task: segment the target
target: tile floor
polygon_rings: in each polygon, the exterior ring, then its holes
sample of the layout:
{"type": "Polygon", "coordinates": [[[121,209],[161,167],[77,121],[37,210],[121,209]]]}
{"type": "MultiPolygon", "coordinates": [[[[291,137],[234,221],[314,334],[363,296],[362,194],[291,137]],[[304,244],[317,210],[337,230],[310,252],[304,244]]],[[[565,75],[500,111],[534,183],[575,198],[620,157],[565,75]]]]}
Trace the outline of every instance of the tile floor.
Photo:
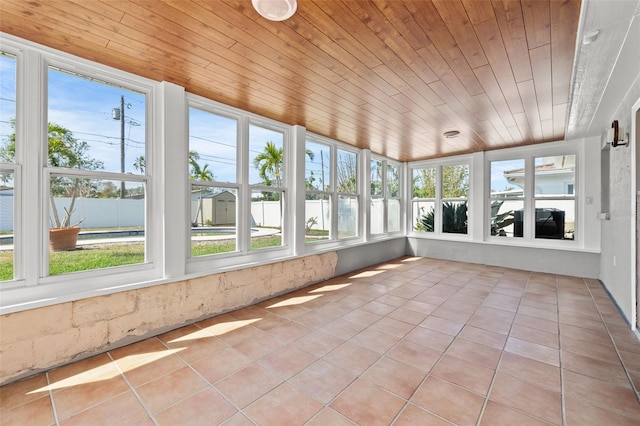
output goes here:
{"type": "Polygon", "coordinates": [[[403,258],[330,280],[260,304],[209,319],[0,388],[0,424],[5,425],[202,425],[337,425],[474,425],[640,425],[640,342],[626,325],[598,281],[423,258],[403,258]]]}

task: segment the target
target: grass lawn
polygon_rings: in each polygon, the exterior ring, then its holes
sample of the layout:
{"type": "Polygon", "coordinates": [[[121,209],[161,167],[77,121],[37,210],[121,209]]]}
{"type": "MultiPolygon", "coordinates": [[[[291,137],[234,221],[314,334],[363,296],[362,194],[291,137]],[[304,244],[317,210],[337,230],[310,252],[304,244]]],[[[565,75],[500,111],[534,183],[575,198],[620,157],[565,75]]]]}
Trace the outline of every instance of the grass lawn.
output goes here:
{"type": "MultiPolygon", "coordinates": [[[[53,275],[119,266],[144,263],[144,245],[140,243],[130,243],[128,244],[118,244],[81,246],[75,250],[55,252],[50,252],[50,270],[49,275],[53,275]]],[[[235,241],[220,241],[197,244],[192,247],[192,257],[235,251],[235,241]]],[[[0,256],[0,281],[13,279],[13,251],[1,251],[0,256]]],[[[275,235],[266,237],[253,238],[251,245],[252,249],[281,246],[281,236],[275,235]]]]}

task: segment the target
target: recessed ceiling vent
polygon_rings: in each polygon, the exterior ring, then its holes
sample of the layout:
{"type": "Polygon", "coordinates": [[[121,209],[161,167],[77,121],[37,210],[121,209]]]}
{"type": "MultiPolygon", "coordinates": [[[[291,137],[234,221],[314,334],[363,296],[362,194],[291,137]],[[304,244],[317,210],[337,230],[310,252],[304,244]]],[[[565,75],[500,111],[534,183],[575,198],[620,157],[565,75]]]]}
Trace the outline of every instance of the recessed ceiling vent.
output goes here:
{"type": "Polygon", "coordinates": [[[453,138],[457,137],[460,133],[460,131],[454,130],[450,130],[452,131],[447,131],[442,134],[447,138],[453,138]]]}

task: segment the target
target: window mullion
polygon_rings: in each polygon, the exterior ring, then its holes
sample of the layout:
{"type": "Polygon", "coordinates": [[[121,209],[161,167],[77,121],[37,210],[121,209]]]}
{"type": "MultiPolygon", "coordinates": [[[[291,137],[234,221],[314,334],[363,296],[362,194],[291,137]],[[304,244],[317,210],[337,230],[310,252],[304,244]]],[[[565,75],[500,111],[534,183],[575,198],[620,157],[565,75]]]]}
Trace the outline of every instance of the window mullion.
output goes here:
{"type": "Polygon", "coordinates": [[[251,210],[251,189],[249,183],[249,119],[245,116],[238,117],[237,154],[238,158],[237,171],[238,180],[240,184],[240,188],[238,196],[239,203],[238,210],[238,224],[236,225],[237,239],[237,252],[245,254],[249,251],[250,244],[251,210]]]}
{"type": "Polygon", "coordinates": [[[14,252],[19,269],[18,276],[24,278],[27,286],[37,285],[42,270],[47,270],[47,247],[44,232],[46,228],[45,217],[45,210],[48,206],[47,190],[44,184],[44,175],[43,171],[47,137],[47,128],[46,101],[47,97],[46,66],[41,53],[25,49],[23,56],[18,58],[17,86],[16,148],[17,160],[23,167],[20,175],[22,199],[20,213],[16,218],[16,228],[21,230],[20,252],[14,252]],[[26,206],[39,206],[39,208],[26,208],[26,206]],[[27,265],[27,259],[33,260],[27,265]]]}
{"type": "Polygon", "coordinates": [[[442,222],[443,202],[442,198],[443,170],[443,166],[439,164],[436,168],[435,206],[434,223],[434,234],[442,234],[442,222]]]}

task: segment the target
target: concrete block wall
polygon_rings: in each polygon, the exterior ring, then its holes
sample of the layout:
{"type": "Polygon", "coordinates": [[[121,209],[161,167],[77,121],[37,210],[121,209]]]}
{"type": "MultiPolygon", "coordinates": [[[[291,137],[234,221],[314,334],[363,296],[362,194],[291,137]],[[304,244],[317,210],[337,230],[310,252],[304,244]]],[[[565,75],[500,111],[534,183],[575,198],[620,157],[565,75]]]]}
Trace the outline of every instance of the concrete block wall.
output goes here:
{"type": "Polygon", "coordinates": [[[0,385],[63,364],[124,345],[208,317],[226,312],[333,277],[336,272],[338,257],[334,251],[280,262],[216,274],[193,279],[127,291],[8,314],[0,316],[0,385]]]}

